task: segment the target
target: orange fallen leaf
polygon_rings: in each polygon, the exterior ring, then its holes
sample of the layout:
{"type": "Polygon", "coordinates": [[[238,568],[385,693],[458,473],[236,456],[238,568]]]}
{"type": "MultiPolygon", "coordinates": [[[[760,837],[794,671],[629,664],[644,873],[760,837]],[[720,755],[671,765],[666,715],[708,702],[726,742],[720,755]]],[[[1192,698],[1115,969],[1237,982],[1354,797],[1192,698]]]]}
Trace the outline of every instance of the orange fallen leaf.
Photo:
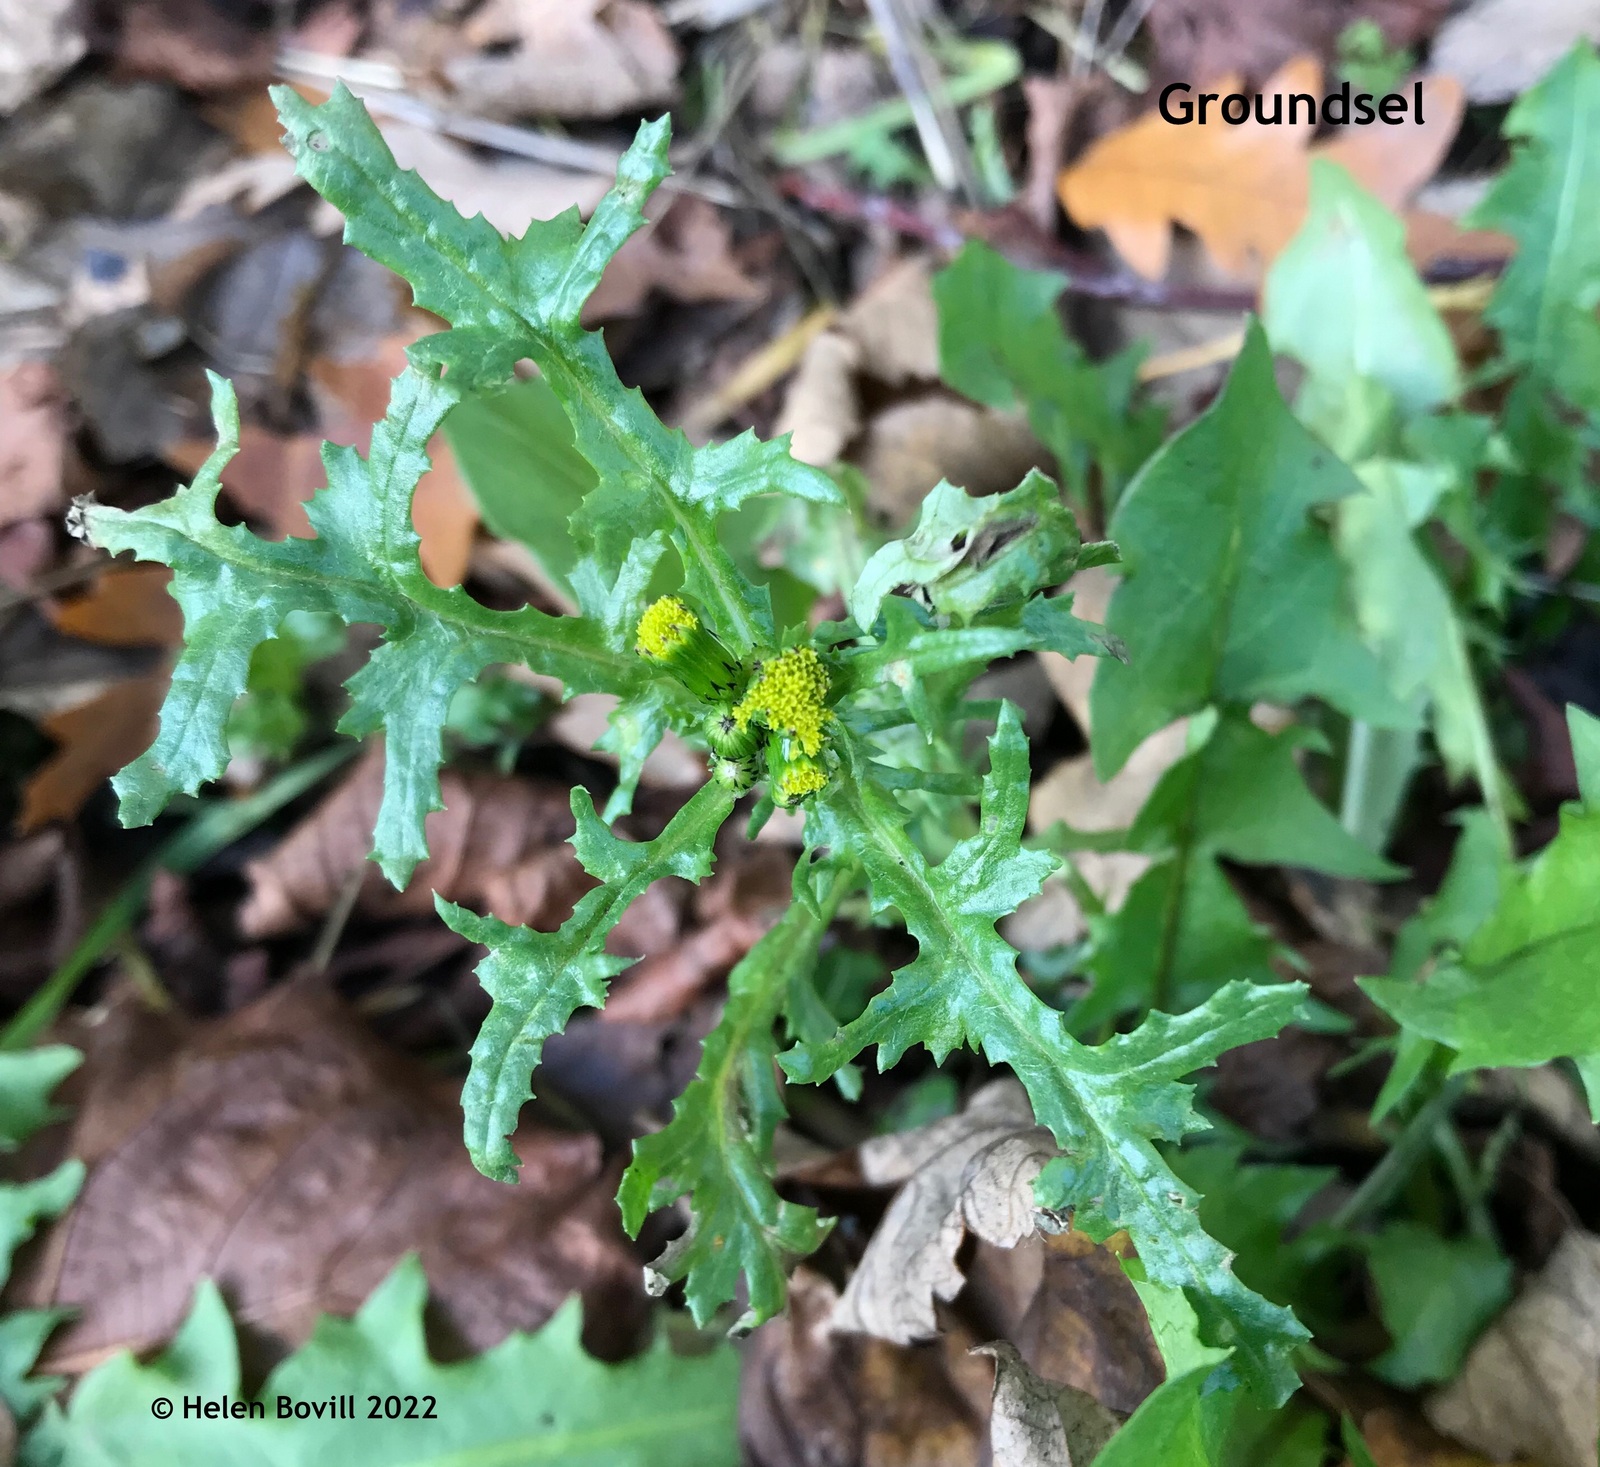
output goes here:
{"type": "Polygon", "coordinates": [[[58,630],[97,644],[116,646],[169,646],[181,641],[183,626],[181,610],[167,591],[172,572],[163,565],[139,564],[109,566],[87,592],[44,609],[58,630]]]}
{"type": "MultiPolygon", "coordinates": [[[[1423,79],[1423,124],[1342,128],[1334,141],[1310,148],[1313,127],[1302,108],[1295,124],[1261,124],[1253,116],[1238,126],[1226,124],[1214,110],[1204,124],[1172,125],[1154,109],[1098,141],[1057,181],[1062,204],[1079,226],[1103,229],[1129,266],[1150,279],[1166,274],[1174,223],[1194,231],[1224,271],[1250,275],[1267,265],[1295,234],[1308,208],[1310,160],[1318,157],[1338,162],[1390,208],[1398,209],[1436,170],[1455,134],[1465,102],[1460,85],[1447,76],[1423,79]]],[[[1321,67],[1314,58],[1292,59],[1262,89],[1262,97],[1307,93],[1319,99],[1323,93],[1321,67]]],[[[1221,95],[1239,90],[1236,77],[1213,84],[1221,95]]]]}
{"type": "Polygon", "coordinates": [[[153,741],[158,728],[157,715],[168,685],[168,670],[118,682],[89,700],[46,717],[39,726],[58,746],[55,752],[35,770],[25,785],[18,827],[24,835],[54,820],[72,819],[99,784],[145,750],[153,741]]]}

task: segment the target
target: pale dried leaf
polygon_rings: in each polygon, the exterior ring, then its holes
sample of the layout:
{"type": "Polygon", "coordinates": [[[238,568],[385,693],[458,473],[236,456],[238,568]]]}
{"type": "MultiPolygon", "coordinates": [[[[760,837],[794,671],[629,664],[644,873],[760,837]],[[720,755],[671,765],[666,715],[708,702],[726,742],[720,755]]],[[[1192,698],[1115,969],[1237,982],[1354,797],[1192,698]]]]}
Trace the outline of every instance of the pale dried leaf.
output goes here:
{"type": "Polygon", "coordinates": [[[1036,1228],[1032,1183],[1047,1160],[1058,1153],[1047,1131],[1036,1126],[1022,1086],[1008,1077],[980,1089],[961,1113],[912,1131],[875,1138],[861,1146],[861,1170],[869,1184],[905,1183],[883,1218],[833,1316],[834,1329],[867,1333],[903,1345],[938,1333],[935,1302],[953,1300],[965,1282],[955,1258],[968,1231],[1000,1247],[1011,1247],[1036,1228]]]}
{"type": "Polygon", "coordinates": [[[1473,103],[1509,102],[1538,81],[1582,37],[1600,44],[1600,12],[1590,0],[1473,0],[1447,19],[1435,35],[1429,54],[1430,69],[1459,79],[1473,103]]]}
{"type": "Polygon", "coordinates": [[[86,53],[87,45],[79,0],[0,0],[0,116],[7,116],[70,69],[86,53]]]}
{"type": "Polygon", "coordinates": [[[45,363],[31,361],[0,369],[0,529],[54,512],[64,506],[63,476],[66,424],[66,398],[55,371],[45,363]]]}
{"type": "Polygon", "coordinates": [[[1061,1415],[1056,1403],[1057,1388],[1034,1373],[1012,1345],[1002,1340],[977,1347],[976,1353],[994,1359],[995,1379],[990,1428],[991,1454],[995,1463],[1010,1467],[1072,1467],[1073,1461],[1061,1415]]]}
{"type": "Polygon", "coordinates": [[[1474,1345],[1457,1380],[1427,1401],[1426,1414],[1436,1428],[1495,1459],[1528,1456],[1550,1467],[1595,1467],[1600,1429],[1600,1237],[1580,1231],[1568,1233],[1541,1272],[1474,1345]]]}
{"type": "Polygon", "coordinates": [[[440,69],[448,83],[474,111],[491,116],[543,115],[564,118],[599,118],[661,105],[674,99],[680,56],[675,42],[654,8],[637,0],[492,0],[463,31],[464,38],[480,49],[445,58],[440,69]]]}
{"type": "Polygon", "coordinates": [[[912,381],[935,381],[939,378],[938,315],[932,292],[930,265],[922,258],[910,258],[896,263],[877,278],[841,316],[838,327],[859,349],[858,370],[893,387],[912,381]]]}
{"type": "Polygon", "coordinates": [[[823,468],[837,461],[860,431],[861,421],[855,373],[860,364],[860,350],[853,341],[838,332],[826,331],[811,340],[788,387],[774,431],[792,434],[791,452],[798,461],[823,468]]]}

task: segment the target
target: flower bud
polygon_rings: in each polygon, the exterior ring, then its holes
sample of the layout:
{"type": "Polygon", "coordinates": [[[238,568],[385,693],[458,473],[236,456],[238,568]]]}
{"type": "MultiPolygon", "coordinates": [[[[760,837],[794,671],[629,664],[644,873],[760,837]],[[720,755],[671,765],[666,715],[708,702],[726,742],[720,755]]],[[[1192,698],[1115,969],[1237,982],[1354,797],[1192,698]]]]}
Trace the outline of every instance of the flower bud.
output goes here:
{"type": "Polygon", "coordinates": [[[777,808],[787,809],[795,807],[826,786],[829,779],[828,771],[820,760],[804,752],[793,738],[774,736],[768,741],[767,758],[770,795],[777,808]]]}
{"type": "Polygon", "coordinates": [[[743,795],[756,783],[761,771],[760,758],[754,752],[742,758],[713,755],[711,762],[711,771],[713,780],[737,794],[743,795]]]}
{"type": "Polygon", "coordinates": [[[704,722],[705,738],[714,755],[738,760],[742,760],[758,751],[760,740],[756,731],[739,723],[731,705],[724,704],[710,711],[704,722]]]}
{"type": "Polygon", "coordinates": [[[658,598],[644,613],[639,623],[635,649],[638,654],[670,671],[692,694],[706,701],[723,701],[735,695],[741,683],[741,666],[687,603],[675,595],[658,598]]]}

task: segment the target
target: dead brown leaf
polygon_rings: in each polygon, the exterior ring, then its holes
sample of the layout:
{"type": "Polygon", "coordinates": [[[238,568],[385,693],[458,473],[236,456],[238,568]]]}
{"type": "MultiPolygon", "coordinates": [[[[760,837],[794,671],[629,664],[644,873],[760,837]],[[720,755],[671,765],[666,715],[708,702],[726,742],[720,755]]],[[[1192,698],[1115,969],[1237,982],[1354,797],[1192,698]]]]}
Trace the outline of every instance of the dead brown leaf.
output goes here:
{"type": "Polygon", "coordinates": [[[991,1390],[989,1366],[967,1353],[974,1340],[959,1330],[932,1344],[905,1348],[867,1337],[838,1335],[827,1324],[839,1297],[829,1282],[803,1265],[791,1279],[788,1311],[757,1330],[747,1344],[741,1380],[739,1414],[741,1441],[754,1467],[977,1467],[991,1390]]]}
{"type": "Polygon", "coordinates": [[[31,361],[0,369],[0,529],[55,512],[64,506],[63,481],[66,428],[66,398],[55,370],[44,362],[31,361]]]}
{"type": "Polygon", "coordinates": [[[172,571],[161,565],[144,563],[107,566],[89,591],[45,609],[58,630],[89,641],[112,646],[173,646],[181,640],[183,629],[182,610],[168,592],[172,571]]]}
{"type": "Polygon", "coordinates": [[[990,1427],[991,1460],[1006,1467],[1073,1467],[1073,1463],[1086,1464],[1105,1446],[1121,1421],[1091,1396],[1071,1387],[1060,1387],[1036,1374],[1018,1351],[1005,1340],[978,1346],[975,1352],[995,1360],[995,1378],[990,1427]]]}
{"type": "Polygon", "coordinates": [[[25,786],[18,826],[24,834],[52,821],[73,819],[99,784],[137,757],[154,741],[158,727],[157,715],[166,692],[169,674],[167,669],[155,675],[121,680],[86,701],[43,718],[39,728],[58,745],[56,751],[32,773],[25,786]]]}
{"type": "Polygon", "coordinates": [[[117,50],[118,66],[129,74],[169,81],[193,92],[223,93],[252,84],[263,85],[272,78],[274,38],[269,27],[253,27],[238,18],[238,13],[201,0],[129,0],[120,8],[121,24],[117,50]]]}
{"type": "Polygon", "coordinates": [[[1450,0],[1295,0],[1254,0],[1246,7],[1233,0],[1165,0],[1150,8],[1146,23],[1155,54],[1157,83],[1177,79],[1200,84],[1234,72],[1259,83],[1296,56],[1311,54],[1331,62],[1339,35],[1351,23],[1364,17],[1378,23],[1391,47],[1414,48],[1431,36],[1450,6],[1450,0]]]}
{"type": "Polygon", "coordinates": [[[1550,1467],[1595,1467],[1600,1429],[1600,1237],[1580,1231],[1568,1232],[1543,1270],[1476,1342],[1458,1378],[1426,1403],[1426,1414],[1434,1426],[1454,1438],[1500,1461],[1522,1454],[1550,1467]]]}
{"type": "Polygon", "coordinates": [[[565,842],[574,829],[568,788],[557,783],[446,769],[440,777],[445,808],[426,817],[429,854],[403,892],[395,892],[367,860],[382,792],[382,750],[376,748],[268,853],[245,868],[251,889],[239,913],[240,930],[251,939],[281,934],[312,924],[333,905],[353,875],[364,872],[356,910],[373,917],[432,912],[434,891],[513,923],[546,926],[559,921],[581,893],[593,885],[565,842]]]}
{"type": "Polygon", "coordinates": [[[540,115],[564,118],[601,118],[661,105],[674,99],[680,58],[677,44],[654,8],[637,0],[491,0],[460,30],[459,39],[468,49],[444,56],[438,69],[455,92],[481,114],[496,116],[540,115]]]}
{"type": "Polygon", "coordinates": [[[732,233],[717,208],[706,200],[682,194],[668,202],[668,206],[650,226],[632,235],[607,265],[597,288],[584,304],[583,317],[587,324],[638,314],[654,291],[676,301],[691,304],[719,301],[752,302],[763,298],[764,286],[748,274],[732,252],[732,233]]]}
{"type": "MultiPolygon", "coordinates": [[[[1377,1467],[1491,1467],[1491,1459],[1476,1452],[1470,1451],[1441,1436],[1423,1421],[1407,1412],[1385,1407],[1364,1412],[1359,1416],[1362,1437],[1377,1467]]],[[[1542,1467],[1529,1459],[1519,1456],[1509,1463],[1509,1467],[1542,1467]]]]}
{"type": "Polygon", "coordinates": [[[904,1184],[883,1218],[834,1313],[833,1327],[905,1344],[935,1336],[939,1327],[934,1302],[954,1300],[966,1281],[955,1260],[968,1231],[1000,1248],[1011,1248],[1037,1228],[1032,1183],[1047,1160],[1058,1153],[1047,1131],[1035,1124],[1023,1087],[1009,1077],[984,1086],[959,1114],[910,1131],[874,1138],[860,1146],[861,1172],[869,1185],[904,1184]]]}
{"type": "MultiPolygon", "coordinates": [[[[1173,223],[1192,229],[1225,270],[1246,277],[1262,270],[1295,234],[1309,205],[1309,163],[1314,157],[1338,162],[1391,209],[1398,209],[1436,170],[1456,132],[1464,104],[1462,88],[1447,77],[1431,77],[1423,82],[1424,124],[1341,128],[1335,141],[1310,149],[1313,127],[1302,108],[1297,123],[1228,125],[1214,111],[1204,123],[1174,126],[1153,110],[1094,144],[1059,180],[1061,202],[1079,226],[1104,229],[1119,254],[1138,272],[1153,280],[1167,273],[1173,223]]],[[[1262,88],[1263,95],[1322,94],[1322,69],[1315,59],[1303,56],[1284,65],[1262,88]]],[[[1215,84],[1222,94],[1239,89],[1236,75],[1215,84]]]]}
{"type": "Polygon", "coordinates": [[[216,1279],[251,1336],[275,1351],[303,1340],[320,1312],[352,1313],[405,1251],[418,1251],[430,1278],[430,1300],[460,1345],[482,1351],[514,1329],[537,1328],[574,1289],[608,1308],[590,1312],[591,1333],[629,1334],[637,1322],[638,1268],[616,1230],[599,1143],[594,1137],[523,1128],[521,1187],[508,1189],[477,1174],[460,1145],[458,1107],[427,1073],[378,1044],[334,997],[296,984],[224,1020],[192,1025],[120,1003],[85,1036],[89,1052],[67,1146],[89,1166],[81,1197],[19,1271],[10,1296],[16,1303],[76,1310],[48,1345],[43,1369],[83,1371],[116,1349],[146,1350],[169,1337],[185,1315],[200,1277],[216,1279]]]}

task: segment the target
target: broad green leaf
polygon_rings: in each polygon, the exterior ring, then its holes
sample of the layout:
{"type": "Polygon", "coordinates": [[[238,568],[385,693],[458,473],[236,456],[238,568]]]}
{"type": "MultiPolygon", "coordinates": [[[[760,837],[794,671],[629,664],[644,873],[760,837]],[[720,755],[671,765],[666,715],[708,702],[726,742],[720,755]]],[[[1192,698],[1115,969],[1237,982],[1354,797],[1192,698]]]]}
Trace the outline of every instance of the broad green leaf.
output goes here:
{"type": "Polygon", "coordinates": [[[1467,634],[1443,579],[1416,539],[1449,479],[1441,468],[1376,457],[1360,465],[1357,471],[1366,491],[1340,504],[1335,541],[1349,568],[1361,628],[1385,667],[1391,689],[1400,703],[1429,703],[1437,746],[1452,779],[1473,774],[1493,815],[1506,828],[1516,798],[1497,761],[1482,698],[1468,653],[1467,634]]]}
{"type": "Polygon", "coordinates": [[[775,641],[769,597],[741,575],[716,533],[715,518],[759,494],[780,493],[826,503],[842,499],[829,476],[791,459],[785,439],[763,445],[750,434],[695,450],[681,432],[665,428],[638,391],[623,389],[599,333],[582,330],[579,313],[613,252],[643,223],[642,205],[666,173],[667,120],[645,124],[619,165],[617,185],[583,226],[575,208],[549,221],[534,221],[522,237],[507,240],[480,216],[468,221],[430,191],[414,173],[400,172],[363,107],[340,86],[326,104],[314,107],[285,86],[273,89],[299,171],[347,217],[346,240],[410,280],[418,305],[443,317],[454,329],[418,343],[412,358],[439,364],[459,384],[485,388],[507,381],[517,359],[532,358],[568,417],[577,447],[599,480],[572,526],[581,548],[591,549],[608,571],[619,565],[636,537],[658,531],[670,537],[683,562],[686,590],[705,607],[718,632],[738,654],[775,641]]]}
{"type": "Polygon", "coordinates": [[[933,290],[938,309],[941,375],[953,389],[977,401],[1002,410],[1022,403],[1036,435],[1055,454],[1061,473],[1079,500],[1084,495],[1092,463],[1102,469],[1113,504],[1122,485],[1159,444],[1162,420],[1160,409],[1133,406],[1140,350],[1128,350],[1102,364],[1091,363],[1063,327],[1055,305],[1067,282],[1063,275],[1020,268],[986,245],[969,241],[952,264],[934,277],[933,290]]]}
{"type": "Polygon", "coordinates": [[[881,546],[864,568],[849,599],[857,625],[869,631],[876,622],[884,599],[893,592],[911,596],[934,612],[966,625],[984,611],[1023,601],[1034,592],[1064,580],[1076,564],[1080,541],[1073,515],[1062,502],[1055,484],[1047,476],[1032,470],[1015,490],[977,498],[943,480],[923,499],[917,524],[908,536],[881,546]]]}
{"type": "Polygon", "coordinates": [[[514,381],[498,391],[468,394],[447,416],[444,427],[452,455],[487,524],[496,535],[526,546],[558,588],[564,589],[580,554],[567,523],[597,482],[594,470],[576,447],[571,424],[552,390],[541,377],[514,381]]]}
{"type": "Polygon", "coordinates": [[[786,1297],[786,1263],[816,1250],[828,1230],[813,1210],[779,1198],[773,1182],[772,1136],[785,1113],[773,1063],[778,1048],[773,1028],[798,979],[807,979],[854,869],[851,862],[828,861],[818,873],[804,856],[796,872],[797,896],[778,923],[740,960],[728,978],[728,999],[718,1024],[706,1038],[697,1075],[675,1104],[673,1119],[661,1130],[638,1140],[619,1195],[625,1227],[636,1236],[649,1212],[685,1194],[692,1198],[693,1224],[652,1267],[661,1280],[687,1279],[686,1297],[697,1322],[704,1324],[719,1305],[733,1298],[741,1273],[747,1282],[749,1305],[743,1324],[754,1325],[780,1311],[786,1297]]]}
{"type": "MultiPolygon", "coordinates": [[[[1593,1003],[1594,975],[1600,965],[1600,917],[1595,914],[1594,893],[1600,883],[1600,806],[1591,803],[1592,777],[1582,800],[1563,807],[1557,837],[1525,867],[1501,880],[1499,898],[1492,911],[1454,949],[1444,948],[1421,983],[1401,977],[1362,980],[1362,988],[1408,1030],[1457,1050],[1456,1068],[1536,1065],[1560,1056],[1581,1057],[1600,1053],[1600,1006],[1593,1003]]],[[[1572,709],[1569,716],[1586,746],[1594,735],[1588,715],[1572,709]]]]}
{"type": "Polygon", "coordinates": [[[633,960],[607,953],[602,944],[629,904],[656,880],[669,875],[697,882],[711,870],[713,839],[734,805],[734,795],[718,784],[706,784],[687,802],[655,840],[633,844],[617,837],[599,820],[587,791],[575,786],[570,797],[577,828],[571,842],[584,868],[604,884],[584,896],[567,920],[554,934],[509,925],[495,917],[477,915],[436,895],[436,907],[450,928],[490,950],[475,971],[493,1002],[471,1049],[471,1065],[462,1093],[466,1144],[477,1169],[499,1181],[515,1182],[519,1163],[509,1140],[523,1104],[531,1097],[530,1077],[548,1037],[563,1030],[576,1008],[602,1006],[610,980],[633,960]]]}
{"type": "MultiPolygon", "coordinates": [[[[1251,919],[1218,863],[1220,857],[1253,864],[1298,866],[1347,877],[1382,880],[1399,873],[1350,836],[1308,790],[1297,763],[1297,751],[1308,741],[1300,731],[1269,735],[1232,710],[1220,718],[1202,746],[1172,766],[1157,784],[1128,834],[1125,847],[1157,858],[1117,911],[1091,919],[1094,943],[1087,965],[1095,986],[1072,1012],[1073,1028],[1082,1033],[1123,1013],[1155,1007],[1176,1011],[1194,1006],[1233,978],[1272,983],[1274,943],[1251,919]]],[[[1058,844],[1071,849],[1077,838],[1065,831],[1058,844]]]]}
{"type": "Polygon", "coordinates": [[[1213,703],[1285,702],[1313,695],[1381,726],[1405,722],[1407,714],[1385,687],[1381,669],[1361,639],[1339,559],[1312,510],[1360,492],[1355,476],[1291,416],[1275,385],[1271,353],[1260,326],[1254,323],[1226,385],[1213,407],[1156,453],[1123,497],[1110,528],[1125,561],[1125,575],[1112,600],[1106,627],[1128,647],[1129,665],[1109,664],[1098,670],[1091,697],[1095,770],[1108,779],[1149,732],[1213,703]]]}
{"type": "Polygon", "coordinates": [[[13,1150],[57,1115],[49,1097],[58,1084],[82,1064],[81,1053],[67,1045],[49,1045],[14,1053],[0,1054],[0,1150],[13,1150]]]}
{"type": "Polygon", "coordinates": [[[512,1335],[476,1358],[445,1365],[431,1359],[422,1324],[427,1282],[416,1259],[408,1256],[350,1320],[323,1316],[306,1345],[274,1369],[259,1396],[265,1419],[182,1419],[182,1400],[249,1401],[242,1392],[235,1331],[214,1285],[202,1284],[189,1320],[168,1351],[147,1366],[123,1352],[95,1369],[80,1382],[65,1413],[52,1408],[29,1445],[28,1467],[329,1467],[357,1462],[363,1467],[530,1467],[541,1462],[569,1467],[735,1467],[738,1360],[725,1343],[695,1356],[678,1356],[659,1338],[645,1354],[613,1366],[593,1359],[581,1348],[581,1306],[571,1299],[536,1333],[512,1335]],[[327,1405],[340,1396],[354,1397],[354,1419],[283,1419],[278,1401],[327,1405]],[[171,1419],[156,1418],[151,1405],[162,1396],[178,1404],[171,1419]],[[402,1420],[381,1415],[392,1397],[402,1420]],[[369,1419],[370,1396],[378,1397],[380,1416],[369,1419]],[[417,1419],[403,1419],[415,1397],[417,1419]]]}
{"type": "Polygon", "coordinates": [[[1572,404],[1589,412],[1600,411],[1600,326],[1594,311],[1600,296],[1600,217],[1591,203],[1600,191],[1600,62],[1591,43],[1581,40],[1538,85],[1522,96],[1512,108],[1503,130],[1515,143],[1512,160],[1469,222],[1474,226],[1502,230],[1517,239],[1518,247],[1485,311],[1485,318],[1500,332],[1503,352],[1512,365],[1529,370],[1572,404]]]}
{"type": "Polygon", "coordinates": [[[867,874],[874,911],[896,909],[920,948],[859,1018],[825,1043],[801,1045],[781,1061],[792,1078],[814,1082],[827,1077],[869,1045],[877,1045],[880,1069],[891,1065],[913,1044],[924,1044],[938,1061],[964,1043],[1011,1067],[1026,1087],[1039,1122],[1049,1127],[1066,1155],[1049,1165],[1036,1187],[1040,1206],[1074,1216],[1075,1225],[1100,1238],[1127,1228],[1152,1281],[1183,1289],[1198,1314],[1207,1343],[1234,1346],[1238,1371],[1265,1395],[1281,1399],[1294,1384],[1287,1351],[1305,1335],[1290,1313],[1250,1292],[1233,1276],[1226,1251],[1203,1232],[1195,1216],[1196,1198],[1171,1171],[1154,1145],[1201,1127],[1182,1077],[1213,1062],[1224,1049],[1275,1033],[1298,1012],[1302,989],[1296,984],[1263,989],[1234,983],[1189,1015],[1155,1015],[1138,1030],[1092,1048],[1075,1041],[1060,1014],[1031,993],[1016,971],[1016,952],[996,933],[995,922],[1037,891],[1054,863],[1045,853],[1017,849],[1027,807],[1027,746],[1014,708],[1004,705],[991,747],[979,830],[931,867],[906,828],[906,814],[877,778],[868,749],[852,736],[843,742],[844,770],[814,806],[818,843],[857,857],[867,874]]]}
{"type": "Polygon", "coordinates": [[[1096,1467],[1148,1467],[1159,1462],[1160,1467],[1224,1467],[1219,1456],[1233,1404],[1230,1393],[1206,1390],[1211,1371],[1204,1368],[1167,1380],[1146,1398],[1094,1459],[1096,1467]]]}
{"type": "Polygon", "coordinates": [[[1498,1315],[1511,1298],[1514,1268],[1490,1242],[1475,1238],[1447,1239],[1415,1223],[1394,1222],[1364,1242],[1368,1265],[1377,1290],[1380,1315],[1392,1341],[1391,1347],[1367,1366],[1374,1374],[1405,1390],[1454,1379],[1475,1337],[1498,1315]]]}
{"type": "Polygon", "coordinates": [[[1404,228],[1400,221],[1335,163],[1312,160],[1310,210],[1298,234],[1272,264],[1264,289],[1263,321],[1274,348],[1295,357],[1308,369],[1310,402],[1302,399],[1302,414],[1315,426],[1341,411],[1346,386],[1359,378],[1382,384],[1407,417],[1447,403],[1460,392],[1460,373],[1450,336],[1405,251],[1404,228]]]}

